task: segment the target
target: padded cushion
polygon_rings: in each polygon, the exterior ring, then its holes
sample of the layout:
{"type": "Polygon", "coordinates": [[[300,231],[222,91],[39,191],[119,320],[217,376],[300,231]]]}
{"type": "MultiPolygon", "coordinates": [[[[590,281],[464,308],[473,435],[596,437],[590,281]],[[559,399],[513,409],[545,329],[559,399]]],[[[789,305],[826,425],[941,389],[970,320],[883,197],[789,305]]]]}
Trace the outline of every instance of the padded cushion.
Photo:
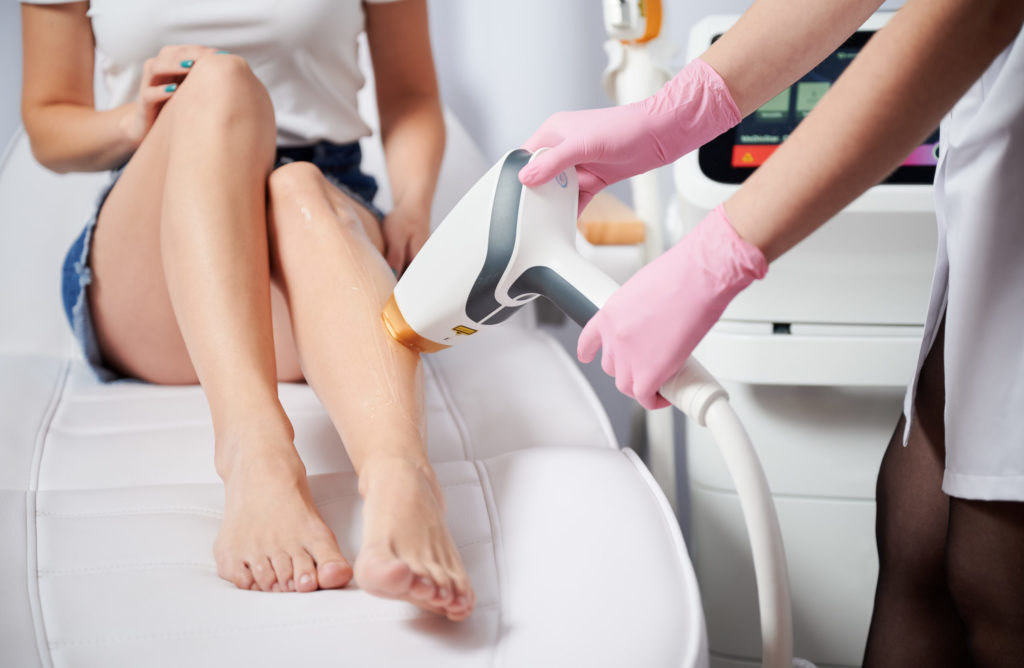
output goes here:
{"type": "MultiPolygon", "coordinates": [[[[307,595],[239,591],[216,575],[211,548],[223,510],[223,490],[212,468],[213,434],[199,387],[157,387],[132,382],[98,385],[79,362],[44,357],[0,356],[0,400],[3,404],[0,530],[5,534],[0,583],[5,603],[0,621],[0,664],[24,666],[210,666],[219,665],[492,666],[662,666],[701,665],[706,650],[698,592],[677,526],[659,489],[631,452],[618,450],[592,392],[555,343],[542,332],[497,330],[489,340],[428,359],[429,449],[448,501],[448,521],[478,595],[478,608],[467,622],[451,624],[405,603],[367,596],[356,587],[307,595]],[[532,392],[506,391],[530,383],[532,392]]],[[[297,444],[309,469],[314,497],[347,555],[357,555],[362,522],[355,477],[327,417],[306,385],[281,385],[285,406],[296,423],[297,444]]]]}

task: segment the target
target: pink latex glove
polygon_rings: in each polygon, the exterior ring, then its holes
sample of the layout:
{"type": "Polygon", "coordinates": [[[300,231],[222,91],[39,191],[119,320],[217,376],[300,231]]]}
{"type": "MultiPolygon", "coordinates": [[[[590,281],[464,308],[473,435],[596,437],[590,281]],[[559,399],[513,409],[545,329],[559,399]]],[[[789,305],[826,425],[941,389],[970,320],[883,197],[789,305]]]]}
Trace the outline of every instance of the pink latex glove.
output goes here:
{"type": "Polygon", "coordinates": [[[550,180],[567,167],[575,164],[579,180],[579,212],[604,186],[669,163],[712,139],[740,121],[741,115],[725,83],[715,70],[698,57],[681,70],[656,94],[640,102],[609,108],[557,113],[546,120],[523,146],[533,153],[543,146],[551,149],[535,158],[520,171],[520,181],[526,186],[536,186],[550,180]]]}
{"type": "Polygon", "coordinates": [[[767,270],[767,260],[758,248],[739,237],[720,205],[676,245],[640,270],[623,285],[585,326],[578,340],[578,356],[581,362],[588,363],[593,360],[599,348],[603,348],[602,369],[615,378],[617,388],[649,409],[665,407],[669,403],[658,394],[659,388],[681,369],[695,347],[720,316],[732,299],[755,279],[763,278],[767,270]]]}

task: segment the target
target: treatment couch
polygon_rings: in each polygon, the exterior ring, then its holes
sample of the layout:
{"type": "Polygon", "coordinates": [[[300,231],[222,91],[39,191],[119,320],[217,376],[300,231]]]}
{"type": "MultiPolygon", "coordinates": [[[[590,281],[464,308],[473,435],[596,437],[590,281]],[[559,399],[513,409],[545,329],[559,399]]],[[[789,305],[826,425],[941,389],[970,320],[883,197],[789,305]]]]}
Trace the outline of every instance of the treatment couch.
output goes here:
{"type": "MultiPolygon", "coordinates": [[[[59,277],[62,255],[85,220],[105,174],[56,176],[34,163],[24,132],[17,132],[0,161],[0,666],[14,668],[342,666],[479,667],[688,667],[707,665],[704,623],[697,586],[676,520],[658,486],[632,451],[619,449],[604,411],[569,354],[525,316],[501,330],[425,359],[429,452],[447,498],[449,524],[477,593],[477,610],[462,624],[439,619],[407,603],[374,598],[357,587],[303,594],[242,591],[216,576],[212,547],[223,509],[223,488],[214,470],[212,425],[199,386],[159,387],[128,380],[103,385],[93,379],[72,342],[60,305],[59,277]]],[[[310,388],[302,384],[281,384],[280,396],[291,419],[316,501],[348,557],[358,554],[361,521],[355,476],[336,433],[310,388]]],[[[448,146],[434,217],[442,215],[488,166],[459,125],[449,116],[448,146]]],[[[366,140],[368,170],[382,176],[379,142],[366,140]]]]}

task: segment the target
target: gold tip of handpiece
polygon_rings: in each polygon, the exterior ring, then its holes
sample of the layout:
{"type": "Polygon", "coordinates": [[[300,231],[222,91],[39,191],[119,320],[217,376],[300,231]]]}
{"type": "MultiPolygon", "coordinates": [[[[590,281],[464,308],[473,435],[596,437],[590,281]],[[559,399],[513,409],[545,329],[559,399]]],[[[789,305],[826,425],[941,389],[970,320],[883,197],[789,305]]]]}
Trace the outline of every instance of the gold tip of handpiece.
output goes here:
{"type": "Polygon", "coordinates": [[[392,338],[412,350],[422,353],[433,353],[451,347],[436,342],[421,336],[408,324],[397,305],[394,295],[392,294],[383,311],[382,316],[386,329],[392,338]]]}

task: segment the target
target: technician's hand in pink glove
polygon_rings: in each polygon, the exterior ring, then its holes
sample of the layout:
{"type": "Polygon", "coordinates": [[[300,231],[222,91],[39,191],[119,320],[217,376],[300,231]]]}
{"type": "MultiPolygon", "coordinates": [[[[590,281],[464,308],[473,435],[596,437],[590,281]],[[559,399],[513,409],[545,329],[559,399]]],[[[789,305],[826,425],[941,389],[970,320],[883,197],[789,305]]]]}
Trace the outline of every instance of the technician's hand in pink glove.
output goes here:
{"type": "Polygon", "coordinates": [[[720,316],[732,299],[755,279],[763,278],[767,270],[767,261],[759,249],[738,236],[720,205],[677,244],[635,274],[617,291],[583,329],[578,342],[578,358],[585,363],[592,362],[599,348],[603,348],[602,369],[615,378],[617,388],[649,409],[665,407],[670,404],[658,394],[659,388],[681,369],[695,347],[720,316]]]}
{"type": "Polygon", "coordinates": [[[531,161],[519,174],[523,185],[535,186],[550,180],[569,166],[575,166],[579,179],[579,212],[604,186],[669,163],[707,142],[739,122],[741,115],[722,78],[702,59],[694,59],[656,94],[640,102],[610,108],[558,113],[549,118],[523,146],[532,153],[543,147],[552,148],[531,161]]]}

